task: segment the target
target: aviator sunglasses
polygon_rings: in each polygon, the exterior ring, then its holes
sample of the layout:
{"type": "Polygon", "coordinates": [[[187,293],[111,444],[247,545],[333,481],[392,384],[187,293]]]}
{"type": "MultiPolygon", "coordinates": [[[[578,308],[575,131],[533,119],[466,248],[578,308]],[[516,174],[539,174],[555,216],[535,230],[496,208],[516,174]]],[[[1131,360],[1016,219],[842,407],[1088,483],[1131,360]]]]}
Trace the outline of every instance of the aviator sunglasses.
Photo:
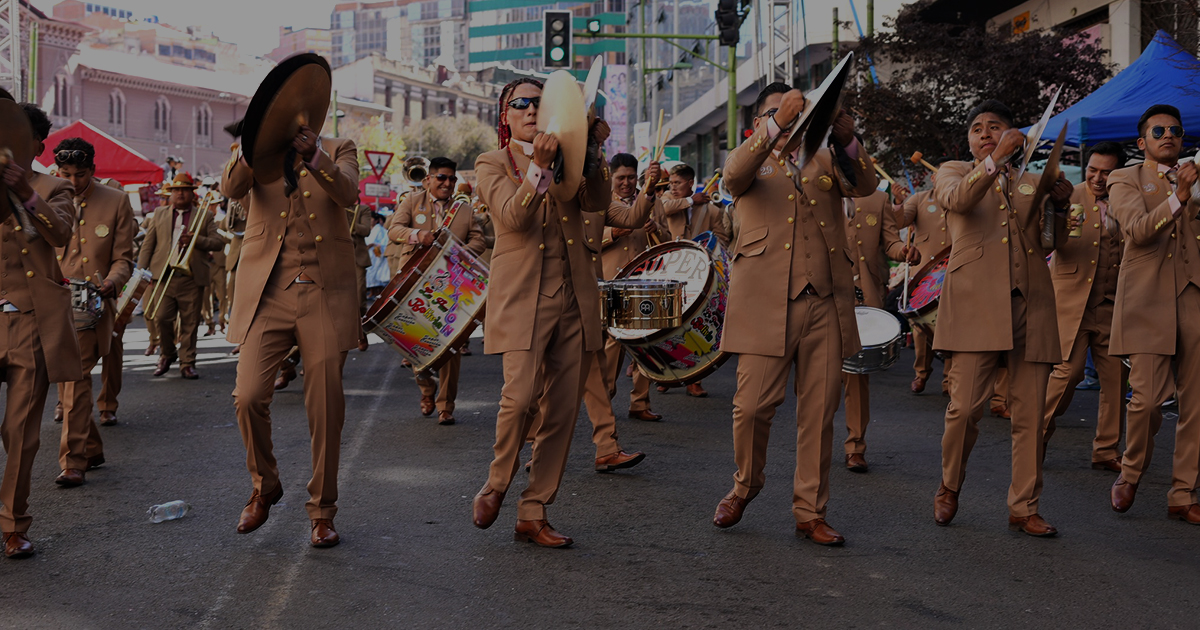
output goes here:
{"type": "Polygon", "coordinates": [[[443,173],[439,173],[432,176],[439,182],[443,182],[448,180],[452,182],[457,181],[457,177],[454,175],[450,175],[443,173]]]}
{"type": "Polygon", "coordinates": [[[1164,136],[1165,132],[1169,130],[1173,137],[1178,138],[1183,138],[1183,129],[1181,125],[1172,125],[1170,126],[1155,126],[1151,128],[1151,134],[1154,140],[1160,139],[1164,136]]]}

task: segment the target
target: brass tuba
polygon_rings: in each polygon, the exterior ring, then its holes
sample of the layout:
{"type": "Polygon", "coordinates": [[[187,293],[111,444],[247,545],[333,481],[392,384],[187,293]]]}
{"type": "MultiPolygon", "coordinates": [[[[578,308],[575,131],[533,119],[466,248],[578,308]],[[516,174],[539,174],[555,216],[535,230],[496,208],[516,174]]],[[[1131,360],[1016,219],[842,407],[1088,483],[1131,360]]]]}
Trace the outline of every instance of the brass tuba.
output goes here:
{"type": "Polygon", "coordinates": [[[411,186],[415,188],[423,187],[423,181],[429,172],[430,161],[423,157],[412,157],[405,160],[403,167],[404,176],[411,186]]]}

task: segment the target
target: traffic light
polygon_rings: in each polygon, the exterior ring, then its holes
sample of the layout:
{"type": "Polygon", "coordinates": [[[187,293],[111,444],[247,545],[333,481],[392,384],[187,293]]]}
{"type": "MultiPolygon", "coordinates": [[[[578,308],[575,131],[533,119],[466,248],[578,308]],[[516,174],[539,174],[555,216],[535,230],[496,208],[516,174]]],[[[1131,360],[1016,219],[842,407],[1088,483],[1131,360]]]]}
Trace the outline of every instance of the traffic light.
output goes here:
{"type": "Polygon", "coordinates": [[[723,46],[735,46],[739,41],[739,34],[741,22],[738,10],[738,0],[719,0],[715,16],[719,37],[719,43],[723,46]]]}
{"type": "Polygon", "coordinates": [[[596,18],[592,18],[587,21],[587,29],[588,33],[592,34],[596,34],[600,33],[602,29],[602,25],[600,19],[596,18]]]}
{"type": "Polygon", "coordinates": [[[572,11],[546,11],[544,15],[543,64],[545,68],[570,68],[573,62],[572,47],[572,11]]]}

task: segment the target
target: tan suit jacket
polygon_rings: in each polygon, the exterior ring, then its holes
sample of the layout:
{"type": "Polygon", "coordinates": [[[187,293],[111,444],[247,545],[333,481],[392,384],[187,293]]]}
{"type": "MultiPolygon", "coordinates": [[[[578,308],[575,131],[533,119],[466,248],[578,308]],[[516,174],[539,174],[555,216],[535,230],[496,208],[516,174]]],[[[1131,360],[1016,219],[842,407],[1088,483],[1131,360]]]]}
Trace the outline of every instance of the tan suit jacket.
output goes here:
{"type": "Polygon", "coordinates": [[[232,343],[242,343],[258,308],[263,291],[280,255],[289,212],[306,214],[315,233],[313,240],[320,269],[319,284],[326,307],[338,331],[337,345],[341,351],[357,347],[361,327],[355,274],[354,249],[344,208],[358,202],[358,151],[351,140],[322,138],[313,169],[304,164],[297,168],[299,188],[290,195],[285,195],[283,179],[265,185],[255,182],[251,168],[237,155],[227,164],[221,192],[233,198],[249,197],[246,232],[240,256],[233,308],[228,337],[232,343]]]}
{"type": "MultiPolygon", "coordinates": [[[[1006,189],[998,184],[999,171],[989,176],[983,163],[954,161],[943,164],[938,172],[935,193],[938,205],[948,210],[947,225],[952,247],[940,301],[934,344],[936,350],[975,352],[1005,351],[1013,349],[1012,293],[1015,276],[1028,286],[1017,286],[1027,301],[1026,361],[1058,364],[1064,360],[1057,328],[1053,286],[1041,241],[1041,210],[1031,207],[1038,177],[1028,173],[1018,182],[1011,182],[1006,189]]],[[[1065,221],[1060,221],[1058,233],[1065,238],[1065,221]]]]}
{"type": "MultiPolygon", "coordinates": [[[[38,198],[31,220],[37,224],[38,236],[31,239],[12,214],[0,224],[0,229],[6,239],[12,239],[21,245],[19,270],[24,272],[37,323],[38,334],[45,359],[49,382],[71,382],[83,379],[80,353],[72,315],[70,290],[62,283],[63,273],[56,259],[56,247],[64,247],[69,243],[74,226],[73,187],[65,180],[35,172],[29,180],[38,198]]],[[[4,267],[19,267],[10,260],[4,267]]]]}
{"type": "MultiPolygon", "coordinates": [[[[65,277],[88,281],[99,287],[105,279],[111,281],[119,291],[133,274],[133,238],[136,228],[128,195],[94,180],[80,202],[77,226],[68,245],[56,249],[58,261],[65,277]]],[[[102,316],[96,327],[99,356],[106,356],[110,350],[116,315],[116,299],[106,299],[102,316]]]]}
{"type": "Polygon", "coordinates": [[[880,190],[867,197],[854,199],[854,216],[847,219],[847,243],[852,258],[855,262],[855,283],[864,293],[863,305],[883,309],[889,277],[888,259],[902,261],[904,244],[900,239],[894,212],[887,194],[880,190]]]}
{"type": "Polygon", "coordinates": [[[1175,302],[1188,283],[1200,282],[1200,275],[1195,268],[1200,262],[1195,248],[1200,236],[1200,222],[1195,218],[1200,210],[1200,200],[1192,198],[1176,219],[1168,206],[1172,187],[1165,178],[1159,176],[1158,163],[1148,160],[1144,164],[1116,170],[1109,177],[1110,210],[1118,221],[1124,234],[1125,246],[1118,282],[1110,347],[1110,353],[1119,356],[1138,354],[1172,355],[1176,353],[1178,323],[1175,302]]]}
{"type": "MultiPolygon", "coordinates": [[[[1106,224],[1100,220],[1100,207],[1084,181],[1076,186],[1071,201],[1072,206],[1078,205],[1083,207],[1082,237],[1066,238],[1055,251],[1050,262],[1051,277],[1054,286],[1060,339],[1064,358],[1069,355],[1079,331],[1086,309],[1093,309],[1104,300],[1115,301],[1124,241],[1119,225],[1110,213],[1106,224]]],[[[1109,326],[1111,322],[1102,322],[1103,327],[1109,326]]]]}
{"type": "MultiPolygon", "coordinates": [[[[389,222],[388,235],[389,241],[400,246],[400,268],[405,265],[419,246],[409,242],[411,235],[420,230],[435,232],[441,227],[441,223],[437,217],[434,205],[435,201],[428,191],[419,191],[408,195],[398,207],[389,222]]],[[[477,226],[469,203],[464,203],[456,213],[449,227],[450,232],[466,245],[468,249],[477,255],[482,254],[485,248],[482,230],[477,226]]],[[[455,203],[453,199],[448,199],[445,211],[449,212],[451,206],[455,203]]]]}
{"type": "MultiPolygon", "coordinates": [[[[176,248],[177,242],[174,237],[175,212],[169,205],[156,209],[146,228],[146,234],[138,258],[138,267],[149,270],[157,281],[166,267],[171,251],[176,248]]],[[[194,237],[197,241],[189,264],[192,279],[203,288],[209,283],[211,276],[211,261],[205,252],[211,252],[224,248],[224,242],[218,234],[215,222],[211,214],[203,223],[202,231],[194,237]]],[[[194,206],[190,218],[194,220],[194,213],[200,210],[194,206]]]]}
{"type": "MultiPolygon", "coordinates": [[[[361,268],[367,268],[371,266],[371,262],[366,240],[373,227],[373,221],[372,212],[369,206],[362,205],[358,208],[356,223],[350,226],[352,240],[354,244],[355,264],[361,268]]],[[[347,216],[348,222],[354,219],[355,207],[347,208],[347,216]]]]}
{"type": "Polygon", "coordinates": [[[246,228],[246,206],[250,199],[239,199],[236,206],[231,202],[227,212],[220,225],[221,229],[232,234],[225,260],[225,267],[227,271],[232,271],[237,268],[246,228]]]}
{"type": "Polygon", "coordinates": [[[724,173],[726,187],[733,196],[740,233],[732,251],[733,259],[727,310],[721,346],[722,351],[782,357],[789,297],[789,279],[792,263],[796,221],[811,220],[818,222],[822,242],[807,247],[804,253],[828,258],[844,358],[861,350],[854,308],[853,262],[846,247],[845,220],[841,199],[872,194],[879,180],[862,158],[853,160],[854,186],[836,165],[833,149],[822,149],[801,171],[772,152],[783,133],[771,142],[765,124],[758,130],[727,157],[724,173]]]}
{"type": "Polygon", "coordinates": [[[902,213],[897,218],[897,229],[913,226],[915,230],[913,242],[922,255],[921,266],[926,265],[950,244],[950,238],[947,229],[947,211],[939,206],[931,189],[915,193],[905,200],[902,213]]]}
{"type": "Polygon", "coordinates": [[[675,198],[668,190],[662,194],[656,217],[658,223],[665,226],[671,240],[680,239],[689,240],[702,233],[712,231],[718,238],[722,245],[728,247],[730,240],[730,234],[726,227],[722,210],[711,203],[705,203],[696,208],[684,199],[675,198]],[[689,209],[692,213],[689,221],[688,215],[689,209]]]}
{"type": "Polygon", "coordinates": [[[534,322],[542,271],[545,223],[557,220],[565,237],[570,279],[581,314],[585,352],[597,351],[603,346],[603,338],[599,318],[599,296],[592,257],[599,253],[600,244],[586,241],[584,220],[597,221],[605,218],[609,223],[623,227],[635,228],[644,224],[650,209],[647,204],[640,214],[634,208],[611,202],[610,170],[605,166],[583,181],[578,196],[564,203],[551,195],[538,193],[526,178],[519,180],[510,163],[509,155],[523,174],[530,172],[531,160],[515,146],[512,152],[502,149],[480,155],[476,163],[479,196],[491,212],[497,239],[492,257],[488,302],[488,325],[485,329],[485,347],[488,354],[531,349],[534,322]]]}
{"type": "MultiPolygon", "coordinates": [[[[614,225],[604,217],[596,223],[602,227],[601,254],[602,278],[608,280],[614,279],[622,268],[651,245],[643,223],[626,235],[618,238],[612,237],[614,225]]],[[[650,198],[638,191],[634,199],[634,211],[640,213],[648,210],[651,216],[662,214],[657,196],[651,204],[650,198]]],[[[615,193],[611,196],[613,203],[625,206],[624,202],[615,193]]],[[[662,238],[662,231],[660,227],[659,238],[662,238]]]]}

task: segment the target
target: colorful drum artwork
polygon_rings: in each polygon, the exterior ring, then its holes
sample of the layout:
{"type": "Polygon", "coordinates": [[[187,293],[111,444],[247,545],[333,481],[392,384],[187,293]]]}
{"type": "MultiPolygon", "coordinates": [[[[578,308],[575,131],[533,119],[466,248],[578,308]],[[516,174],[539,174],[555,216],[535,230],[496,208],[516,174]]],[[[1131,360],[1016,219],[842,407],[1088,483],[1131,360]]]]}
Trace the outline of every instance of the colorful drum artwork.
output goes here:
{"type": "Polygon", "coordinates": [[[947,247],[938,254],[919,270],[909,283],[908,307],[900,311],[914,327],[922,327],[931,336],[936,327],[937,313],[951,249],[947,247]]]}
{"type": "Polygon", "coordinates": [[[380,337],[410,362],[417,373],[435,370],[467,341],[471,332],[483,321],[490,269],[448,230],[440,230],[432,246],[414,255],[394,277],[363,318],[364,328],[380,337]]]}
{"type": "Polygon", "coordinates": [[[727,300],[730,265],[728,253],[711,232],[707,232],[690,241],[684,240],[664,243],[647,250],[634,259],[619,272],[618,278],[657,280],[676,280],[684,283],[682,326],[654,331],[609,328],[609,333],[625,347],[641,371],[657,383],[672,386],[687,385],[700,380],[720,367],[729,355],[719,350],[727,300]]]}

